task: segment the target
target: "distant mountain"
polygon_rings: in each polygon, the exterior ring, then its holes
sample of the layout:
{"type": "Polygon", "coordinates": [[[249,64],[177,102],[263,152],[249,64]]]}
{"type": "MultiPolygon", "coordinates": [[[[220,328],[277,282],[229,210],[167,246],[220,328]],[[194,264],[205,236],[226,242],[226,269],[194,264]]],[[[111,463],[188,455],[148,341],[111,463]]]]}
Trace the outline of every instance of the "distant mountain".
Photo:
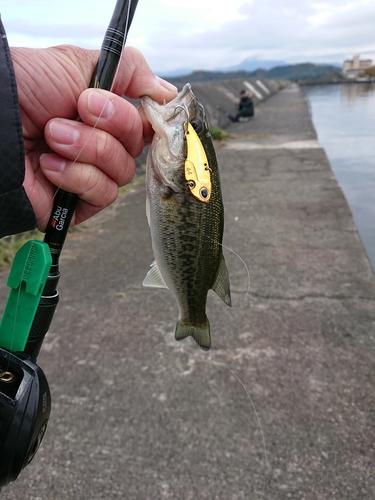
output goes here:
{"type": "Polygon", "coordinates": [[[341,68],[334,65],[318,65],[310,63],[303,63],[301,64],[277,66],[268,70],[264,69],[258,69],[254,71],[237,70],[231,71],[194,71],[188,74],[172,77],[163,75],[167,80],[176,85],[182,85],[188,81],[192,83],[206,81],[225,80],[243,78],[254,78],[281,79],[297,81],[327,79],[337,77],[341,72],[341,68]]]}
{"type": "Polygon", "coordinates": [[[182,85],[187,82],[192,82],[190,83],[207,81],[224,80],[234,79],[241,78],[250,78],[251,73],[244,71],[231,71],[227,72],[221,71],[210,71],[198,70],[186,75],[181,75],[173,77],[162,75],[163,78],[176,85],[182,85]]]}
{"type": "MultiPolygon", "coordinates": [[[[222,68],[217,68],[212,72],[229,72],[242,71],[251,72],[260,69],[268,70],[274,67],[278,66],[282,66],[288,64],[284,62],[276,60],[264,60],[252,59],[248,58],[238,64],[233,66],[222,68]]],[[[178,68],[171,71],[167,71],[162,73],[164,77],[178,77],[184,75],[190,74],[194,72],[194,70],[190,68],[178,68]]]]}
{"type": "Polygon", "coordinates": [[[261,69],[266,70],[273,69],[271,68],[287,65],[285,62],[277,60],[262,60],[247,58],[239,64],[234,66],[229,67],[225,69],[221,68],[221,70],[226,71],[235,71],[242,70],[250,72],[261,69]]]}

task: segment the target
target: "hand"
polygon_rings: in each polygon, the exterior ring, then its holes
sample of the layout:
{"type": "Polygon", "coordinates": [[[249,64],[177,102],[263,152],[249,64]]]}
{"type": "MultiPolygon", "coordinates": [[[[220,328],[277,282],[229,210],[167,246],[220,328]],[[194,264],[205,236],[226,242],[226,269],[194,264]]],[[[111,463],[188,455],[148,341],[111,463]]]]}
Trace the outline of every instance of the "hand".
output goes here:
{"type": "Polygon", "coordinates": [[[131,99],[147,95],[160,103],[173,99],[177,94],[177,89],[154,75],[139,51],[125,47],[112,92],[88,88],[100,53],[71,46],[60,46],[47,49],[12,48],[11,52],[17,83],[23,130],[25,154],[25,174],[24,187],[35,212],[38,228],[44,230],[49,220],[56,186],[80,196],[72,225],[77,224],[92,216],[113,202],[117,198],[118,188],[131,180],[135,172],[134,158],[140,154],[145,144],[152,140],[152,128],[143,115],[131,104],[120,96],[125,95],[131,99]]]}

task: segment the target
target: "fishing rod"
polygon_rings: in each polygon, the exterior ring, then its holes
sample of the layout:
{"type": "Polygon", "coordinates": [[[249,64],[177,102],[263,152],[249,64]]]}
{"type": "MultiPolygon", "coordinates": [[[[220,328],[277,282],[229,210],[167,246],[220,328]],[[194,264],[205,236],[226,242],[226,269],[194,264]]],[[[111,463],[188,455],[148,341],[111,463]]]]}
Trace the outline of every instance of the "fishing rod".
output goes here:
{"type": "MultiPolygon", "coordinates": [[[[6,307],[0,325],[0,488],[16,480],[23,468],[27,466],[35,455],[44,436],[49,418],[51,406],[51,398],[47,380],[42,370],[36,363],[39,352],[52,320],[59,298],[57,287],[60,276],[59,259],[78,200],[78,195],[58,189],[54,198],[54,204],[43,242],[29,241],[16,255],[9,276],[7,284],[11,289],[6,307]]],[[[138,2],[138,0],[117,0],[112,17],[104,37],[96,69],[89,87],[111,90],[138,2]]]]}
{"type": "MultiPolygon", "coordinates": [[[[52,257],[52,264],[36,315],[25,348],[25,352],[35,359],[39,353],[44,337],[47,332],[59,299],[58,293],[56,289],[60,277],[59,266],[59,259],[78,200],[78,195],[59,189],[55,195],[54,204],[49,222],[47,226],[44,242],[48,244],[52,257]]],[[[89,88],[99,88],[105,90],[111,90],[131,23],[133,19],[138,0],[117,0],[114,11],[103,41],[96,69],[89,88]]]]}

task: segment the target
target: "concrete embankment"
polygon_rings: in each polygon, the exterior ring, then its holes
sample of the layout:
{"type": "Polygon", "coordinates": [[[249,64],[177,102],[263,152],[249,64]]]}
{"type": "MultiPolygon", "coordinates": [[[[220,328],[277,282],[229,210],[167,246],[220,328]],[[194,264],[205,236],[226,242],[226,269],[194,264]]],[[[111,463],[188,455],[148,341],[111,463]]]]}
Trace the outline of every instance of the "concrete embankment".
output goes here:
{"type": "MultiPolygon", "coordinates": [[[[288,85],[288,82],[262,79],[233,79],[233,80],[201,82],[192,84],[193,91],[197,97],[204,105],[207,118],[209,125],[224,130],[228,129],[232,123],[225,113],[230,113],[235,116],[237,110],[237,104],[240,97],[241,90],[246,90],[251,97],[255,107],[262,103],[281,89],[288,85]]],[[[136,159],[137,171],[137,175],[142,175],[145,170],[145,166],[148,148],[145,148],[142,154],[136,159]]],[[[135,101],[129,100],[138,106],[141,101],[135,101]]],[[[182,86],[181,84],[178,89],[181,90],[182,86]]]]}
{"type": "Polygon", "coordinates": [[[259,79],[235,79],[233,80],[204,82],[196,83],[192,85],[194,92],[198,98],[204,104],[209,124],[214,126],[225,129],[229,127],[231,123],[222,110],[224,110],[235,115],[237,110],[236,104],[240,97],[241,90],[246,90],[253,100],[255,106],[269,98],[272,95],[280,90],[285,84],[273,80],[259,79]]]}
{"type": "MultiPolygon", "coordinates": [[[[211,322],[213,349],[206,354],[189,339],[178,344],[173,338],[177,309],[169,291],[142,288],[142,281],[153,259],[145,212],[145,189],[139,182],[111,208],[90,222],[83,231],[72,233],[61,258],[60,303],[39,360],[50,382],[53,402],[51,420],[42,447],[16,483],[1,492],[5,500],[127,499],[132,500],[175,499],[240,500],[251,499],[358,500],[375,498],[374,452],[375,434],[375,278],[360,241],[347,204],[316,137],[302,91],[296,86],[291,86],[258,104],[252,121],[229,126],[233,139],[217,144],[225,209],[225,245],[236,251],[249,268],[251,283],[243,263],[230,251],[225,252],[231,279],[233,308],[227,307],[211,292],[206,309],[211,322]]],[[[5,277],[1,277],[0,302],[5,302],[5,277]]]]}

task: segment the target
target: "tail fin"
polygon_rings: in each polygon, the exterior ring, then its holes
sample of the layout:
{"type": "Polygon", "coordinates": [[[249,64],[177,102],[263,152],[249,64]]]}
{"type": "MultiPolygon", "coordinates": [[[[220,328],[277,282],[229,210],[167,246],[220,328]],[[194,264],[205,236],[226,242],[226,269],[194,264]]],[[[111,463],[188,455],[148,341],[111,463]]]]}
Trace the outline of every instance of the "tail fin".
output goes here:
{"type": "Polygon", "coordinates": [[[210,328],[208,318],[202,326],[183,324],[182,322],[178,321],[176,326],[175,337],[177,341],[183,340],[189,336],[192,336],[196,342],[203,350],[207,351],[211,348],[211,343],[210,328]]]}

